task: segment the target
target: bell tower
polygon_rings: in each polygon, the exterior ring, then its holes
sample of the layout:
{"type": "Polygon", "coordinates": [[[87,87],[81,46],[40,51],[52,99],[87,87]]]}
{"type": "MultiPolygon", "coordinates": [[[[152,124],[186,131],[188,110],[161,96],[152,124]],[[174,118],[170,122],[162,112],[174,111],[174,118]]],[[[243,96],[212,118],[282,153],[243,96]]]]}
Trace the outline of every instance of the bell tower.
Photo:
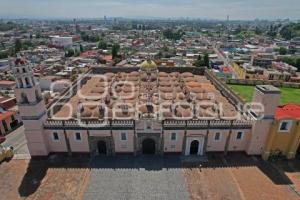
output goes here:
{"type": "Polygon", "coordinates": [[[31,156],[44,156],[48,155],[47,141],[44,134],[43,123],[47,117],[45,104],[42,96],[40,87],[34,78],[31,65],[25,60],[21,58],[17,58],[14,63],[15,64],[13,69],[16,81],[15,95],[18,103],[19,112],[25,128],[25,136],[27,141],[27,145],[31,156]]]}
{"type": "Polygon", "coordinates": [[[254,91],[252,103],[259,104],[264,108],[260,111],[251,111],[251,114],[254,120],[251,137],[248,148],[246,150],[249,155],[258,155],[262,154],[263,150],[271,125],[273,122],[275,117],[276,109],[279,103],[280,97],[280,90],[272,85],[256,85],[255,91],[254,91]]]}

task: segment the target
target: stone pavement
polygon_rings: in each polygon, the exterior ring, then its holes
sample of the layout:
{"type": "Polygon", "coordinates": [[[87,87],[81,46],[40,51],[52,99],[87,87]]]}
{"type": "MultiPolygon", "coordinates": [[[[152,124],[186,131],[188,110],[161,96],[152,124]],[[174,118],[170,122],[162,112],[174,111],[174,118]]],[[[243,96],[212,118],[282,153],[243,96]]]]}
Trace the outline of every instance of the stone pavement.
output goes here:
{"type": "Polygon", "coordinates": [[[167,156],[163,157],[157,156],[140,156],[136,157],[130,156],[118,156],[114,157],[97,157],[93,159],[90,180],[83,199],[91,200],[112,200],[121,199],[128,200],[126,199],[142,200],[163,199],[182,200],[189,199],[189,195],[185,184],[185,180],[182,171],[180,157],[174,156],[167,156]]]}

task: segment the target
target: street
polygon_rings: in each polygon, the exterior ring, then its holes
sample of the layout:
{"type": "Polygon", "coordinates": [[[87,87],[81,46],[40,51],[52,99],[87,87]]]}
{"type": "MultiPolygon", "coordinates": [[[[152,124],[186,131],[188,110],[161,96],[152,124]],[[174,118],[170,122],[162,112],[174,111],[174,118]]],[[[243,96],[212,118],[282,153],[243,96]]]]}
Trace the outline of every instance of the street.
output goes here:
{"type": "Polygon", "coordinates": [[[6,141],[2,144],[5,146],[10,146],[14,147],[14,151],[15,155],[25,155],[29,154],[28,147],[27,149],[27,144],[24,133],[24,126],[22,126],[12,132],[6,136],[6,141]]]}

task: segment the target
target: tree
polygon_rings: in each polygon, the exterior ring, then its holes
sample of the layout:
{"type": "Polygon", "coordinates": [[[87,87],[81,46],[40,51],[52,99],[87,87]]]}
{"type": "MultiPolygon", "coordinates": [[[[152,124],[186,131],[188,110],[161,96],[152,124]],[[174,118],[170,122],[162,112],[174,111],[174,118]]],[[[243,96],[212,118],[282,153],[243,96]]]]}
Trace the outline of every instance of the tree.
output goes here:
{"type": "Polygon", "coordinates": [[[296,66],[299,72],[300,70],[300,58],[297,58],[295,64],[295,68],[296,66]]]}
{"type": "Polygon", "coordinates": [[[113,44],[112,49],[112,59],[115,59],[117,57],[120,47],[120,45],[118,44],[113,44]]]}
{"type": "Polygon", "coordinates": [[[283,47],[280,47],[279,50],[279,54],[282,55],[286,55],[287,53],[287,49],[283,47]]]}
{"type": "Polygon", "coordinates": [[[101,49],[105,50],[106,48],[107,50],[107,44],[104,40],[100,40],[98,44],[98,48],[101,49]]]}
{"type": "Polygon", "coordinates": [[[43,38],[42,37],[41,33],[37,33],[36,36],[37,40],[39,38],[43,38]]]}
{"type": "Polygon", "coordinates": [[[14,77],[10,75],[8,78],[9,81],[15,81],[15,78],[14,77]]]}
{"type": "Polygon", "coordinates": [[[8,58],[9,55],[7,51],[0,51],[0,59],[7,58],[8,58]]]}
{"type": "Polygon", "coordinates": [[[157,58],[162,58],[163,56],[163,55],[162,51],[159,51],[157,55],[159,57],[157,58]]]}
{"type": "Polygon", "coordinates": [[[185,33],[183,31],[179,30],[175,32],[170,29],[167,29],[163,31],[163,34],[165,38],[172,40],[180,40],[181,38],[185,33]]]}
{"type": "Polygon", "coordinates": [[[73,74],[70,79],[71,81],[72,82],[73,82],[77,79],[78,75],[77,74],[73,74]]]}
{"type": "Polygon", "coordinates": [[[15,51],[18,52],[22,49],[22,44],[20,40],[21,39],[17,39],[15,42],[15,51]]]}
{"type": "Polygon", "coordinates": [[[75,52],[74,53],[74,49],[67,49],[65,53],[65,54],[66,57],[70,57],[74,56],[75,52]]]}
{"type": "Polygon", "coordinates": [[[284,57],[279,59],[279,61],[281,61],[293,66],[297,68],[299,72],[300,70],[300,57],[294,56],[290,57],[284,57]]]}
{"type": "Polygon", "coordinates": [[[209,57],[208,53],[205,53],[204,56],[203,61],[205,66],[208,67],[209,67],[209,57]]]}
{"type": "Polygon", "coordinates": [[[193,64],[194,66],[199,67],[203,67],[204,66],[204,62],[200,54],[197,59],[193,64]]]}
{"type": "Polygon", "coordinates": [[[80,52],[83,52],[84,50],[82,45],[80,43],[80,52]]]}

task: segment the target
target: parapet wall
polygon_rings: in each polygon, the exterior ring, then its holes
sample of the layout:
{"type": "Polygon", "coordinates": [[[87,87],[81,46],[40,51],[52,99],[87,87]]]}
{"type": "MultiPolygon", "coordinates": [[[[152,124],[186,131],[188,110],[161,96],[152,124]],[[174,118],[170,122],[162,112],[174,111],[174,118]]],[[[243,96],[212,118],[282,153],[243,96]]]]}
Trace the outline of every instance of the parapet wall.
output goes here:
{"type": "MultiPolygon", "coordinates": [[[[205,67],[157,67],[157,69],[161,72],[171,73],[172,72],[179,72],[181,73],[186,72],[190,72],[197,75],[204,75],[205,69],[205,67]]],[[[138,67],[93,67],[91,70],[93,75],[94,74],[102,74],[110,72],[111,73],[125,72],[127,73],[135,71],[139,71],[140,68],[138,67]]]]}
{"type": "Polygon", "coordinates": [[[205,73],[205,75],[213,84],[232,104],[236,106],[238,110],[241,110],[244,105],[246,102],[229,87],[226,84],[216,77],[214,73],[210,71],[206,70],[205,73]]]}
{"type": "MultiPolygon", "coordinates": [[[[135,120],[80,120],[82,121],[76,120],[59,120],[47,119],[44,124],[45,129],[84,129],[84,130],[88,129],[92,130],[95,129],[100,130],[123,129],[135,129],[135,120]]],[[[167,130],[182,129],[191,129],[191,130],[195,129],[199,130],[200,129],[211,129],[209,128],[216,129],[251,129],[253,121],[247,120],[164,120],[161,122],[163,128],[167,130]]]]}
{"type": "Polygon", "coordinates": [[[269,80],[260,80],[242,79],[226,79],[226,83],[228,84],[245,85],[249,85],[253,86],[258,85],[272,85],[278,87],[296,88],[300,89],[300,83],[285,82],[274,80],[275,81],[269,80]]]}

